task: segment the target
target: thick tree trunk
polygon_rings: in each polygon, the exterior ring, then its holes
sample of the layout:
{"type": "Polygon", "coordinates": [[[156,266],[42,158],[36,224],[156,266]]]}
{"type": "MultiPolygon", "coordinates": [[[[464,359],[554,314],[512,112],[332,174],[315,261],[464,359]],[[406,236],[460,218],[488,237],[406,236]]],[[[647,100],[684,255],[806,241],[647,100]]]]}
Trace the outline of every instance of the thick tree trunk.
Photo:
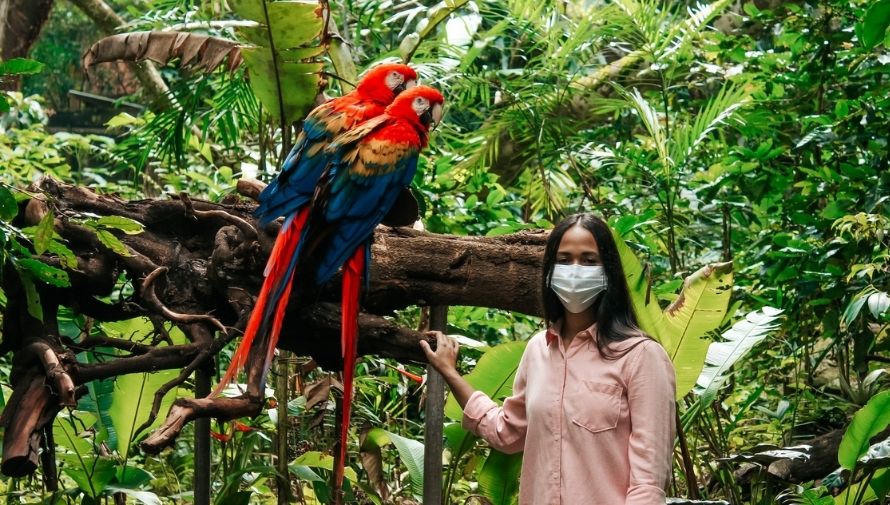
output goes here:
{"type": "Polygon", "coordinates": [[[42,28],[49,16],[55,0],[0,0],[0,59],[8,59],[27,56],[31,47],[36,41],[42,28]]]}

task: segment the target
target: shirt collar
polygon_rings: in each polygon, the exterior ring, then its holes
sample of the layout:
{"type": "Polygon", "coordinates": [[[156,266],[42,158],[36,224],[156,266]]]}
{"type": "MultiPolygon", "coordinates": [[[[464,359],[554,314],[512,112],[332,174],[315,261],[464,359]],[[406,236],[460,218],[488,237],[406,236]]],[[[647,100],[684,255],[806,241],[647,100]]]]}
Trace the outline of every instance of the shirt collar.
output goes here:
{"type": "MultiPolygon", "coordinates": [[[[560,337],[560,331],[563,321],[561,318],[549,326],[546,332],[545,338],[547,345],[550,345],[557,341],[560,337]]],[[[595,321],[591,326],[576,335],[576,338],[583,339],[581,340],[588,339],[595,340],[597,323],[595,321]]]]}

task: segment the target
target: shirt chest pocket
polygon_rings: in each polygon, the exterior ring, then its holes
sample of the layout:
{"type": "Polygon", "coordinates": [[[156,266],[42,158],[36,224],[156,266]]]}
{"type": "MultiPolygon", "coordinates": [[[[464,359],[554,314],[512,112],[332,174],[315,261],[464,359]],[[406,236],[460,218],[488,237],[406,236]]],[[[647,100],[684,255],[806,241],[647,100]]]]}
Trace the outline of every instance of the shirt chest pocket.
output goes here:
{"type": "Polygon", "coordinates": [[[569,413],[572,424],[593,433],[597,433],[613,429],[617,426],[621,411],[623,399],[623,388],[617,384],[589,381],[581,381],[572,400],[573,407],[569,413]]]}

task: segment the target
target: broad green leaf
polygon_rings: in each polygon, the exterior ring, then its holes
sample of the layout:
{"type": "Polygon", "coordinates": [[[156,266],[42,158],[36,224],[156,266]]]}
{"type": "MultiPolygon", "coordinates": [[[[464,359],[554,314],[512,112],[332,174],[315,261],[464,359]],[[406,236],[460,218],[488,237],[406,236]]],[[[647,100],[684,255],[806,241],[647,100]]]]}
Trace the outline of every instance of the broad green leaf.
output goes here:
{"type": "Polygon", "coordinates": [[[92,456],[82,457],[83,464],[78,466],[71,466],[67,465],[62,468],[62,471],[74,480],[78,487],[88,495],[93,498],[100,496],[115,476],[116,470],[114,461],[109,458],[92,456]]]}
{"type": "Polygon", "coordinates": [[[114,116],[105,123],[106,127],[113,128],[123,126],[135,125],[139,125],[144,123],[143,119],[133,116],[126,112],[122,112],[114,116]]]}
{"type": "MultiPolygon", "coordinates": [[[[148,419],[155,391],[178,375],[178,370],[164,370],[159,372],[129,374],[117,377],[114,382],[114,390],[111,404],[108,410],[108,414],[112,421],[118,436],[117,450],[126,459],[135,436],[147,434],[144,430],[140,435],[133,431],[148,419]]],[[[168,411],[176,395],[176,387],[166,394],[159,410],[159,415],[149,429],[158,426],[163,420],[163,413],[168,411]]]]}
{"type": "Polygon", "coordinates": [[[63,412],[58,415],[53,423],[53,434],[55,442],[58,446],[66,449],[79,456],[87,456],[94,453],[94,448],[93,443],[81,436],[82,433],[88,433],[95,423],[96,419],[91,413],[79,412],[76,415],[71,412],[63,412]]]}
{"type": "Polygon", "coordinates": [[[863,492],[862,499],[858,502],[854,499],[860,491],[863,481],[858,482],[852,485],[847,488],[834,498],[834,505],[850,505],[872,503],[876,501],[879,496],[885,496],[890,488],[890,470],[884,469],[876,471],[869,484],[868,488],[863,492]],[[880,491],[880,495],[876,491],[880,491]]]}
{"type": "Polygon", "coordinates": [[[478,438],[467,430],[463,429],[460,422],[446,423],[443,431],[445,436],[445,446],[451,453],[453,458],[459,458],[470,449],[473,447],[475,442],[478,438]]]}
{"type": "Polygon", "coordinates": [[[871,4],[866,12],[861,23],[856,26],[856,33],[863,45],[867,49],[871,49],[883,41],[890,26],[890,0],[879,0],[871,4]]]}
{"type": "MultiPolygon", "coordinates": [[[[309,468],[319,468],[333,472],[334,456],[317,451],[308,451],[298,457],[289,464],[289,468],[296,473],[300,473],[294,468],[301,466],[309,468]]],[[[358,480],[356,472],[351,467],[347,466],[343,475],[348,479],[354,481],[358,480]]]]}
{"type": "Polygon", "coordinates": [[[358,80],[358,72],[355,66],[349,46],[338,34],[334,34],[330,39],[328,53],[334,66],[337,75],[341,80],[340,86],[344,93],[351,91],[355,86],[358,80]]]}
{"type": "Polygon", "coordinates": [[[47,251],[63,259],[67,268],[72,269],[77,269],[78,265],[77,258],[72,250],[62,243],[54,239],[47,244],[47,251]]]}
{"type": "MultiPolygon", "coordinates": [[[[155,391],[178,375],[178,370],[164,370],[152,373],[136,373],[116,377],[110,403],[107,412],[117,436],[116,450],[126,459],[132,444],[137,436],[146,434],[147,430],[138,434],[133,431],[148,419],[155,391]]],[[[112,336],[140,341],[155,331],[150,321],[143,317],[120,322],[102,324],[102,328],[112,336]]],[[[173,388],[164,396],[159,412],[166,413],[176,396],[178,388],[173,388]]],[[[170,326],[167,330],[175,344],[184,344],[187,339],[180,329],[170,326]]],[[[163,415],[159,415],[148,429],[149,430],[163,422],[163,415]]],[[[99,394],[100,406],[105,400],[99,394]]],[[[107,389],[101,392],[107,395],[107,389]]]]}
{"type": "Polygon", "coordinates": [[[676,300],[662,312],[662,317],[656,322],[664,333],[669,335],[670,346],[665,348],[672,360],[677,374],[676,387],[677,399],[681,398],[690,391],[695,384],[702,370],[710,342],[708,333],[718,328],[725,315],[731,293],[732,279],[732,262],[727,262],[706,266],[686,278],[684,286],[676,300]]]}
{"type": "Polygon", "coordinates": [[[635,254],[617,232],[613,230],[613,234],[618,249],[619,255],[628,285],[635,314],[638,323],[645,332],[660,342],[666,348],[672,344],[668,335],[663,334],[660,327],[656,323],[661,317],[661,310],[654,295],[651,291],[648,277],[643,266],[635,254]]]}
{"type": "Polygon", "coordinates": [[[0,94],[0,113],[2,113],[9,112],[11,109],[10,105],[7,99],[7,97],[2,94],[0,94]]]}
{"type": "MultiPolygon", "coordinates": [[[[525,341],[515,341],[498,345],[485,352],[479,360],[476,366],[465,378],[473,387],[499,402],[512,394],[512,385],[523,353],[527,344],[525,341]]],[[[453,420],[460,421],[462,417],[462,410],[451,394],[445,404],[445,415],[453,420]]]]}
{"type": "MultiPolygon", "coordinates": [[[[114,448],[118,447],[118,439],[113,420],[108,412],[113,399],[114,387],[114,379],[105,379],[88,382],[86,385],[88,393],[78,400],[78,409],[84,411],[90,412],[94,414],[98,417],[97,422],[98,425],[97,436],[107,441],[108,446],[114,448]]],[[[88,352],[86,356],[91,356],[88,352]]]]}
{"type": "Polygon", "coordinates": [[[137,221],[123,216],[105,216],[98,219],[97,223],[102,227],[116,229],[132,235],[141,233],[143,230],[143,225],[137,221]]]}
{"type": "MultiPolygon", "coordinates": [[[[7,221],[11,220],[18,214],[18,206],[15,198],[11,191],[4,186],[0,185],[0,219],[7,221]]],[[[0,108],[0,112],[4,111],[0,108]]]]}
{"type": "Polygon", "coordinates": [[[407,466],[411,481],[413,493],[419,496],[423,494],[423,477],[424,455],[424,446],[421,442],[403,437],[380,428],[373,428],[367,433],[363,447],[374,447],[381,448],[391,443],[395,446],[402,462],[407,466]]]}
{"type": "Polygon", "coordinates": [[[244,48],[241,52],[250,73],[250,82],[251,88],[265,108],[277,117],[283,109],[285,120],[290,123],[300,120],[314,106],[319,82],[319,73],[323,68],[323,63],[298,63],[274,61],[270,50],[260,47],[255,48],[244,48]],[[286,87],[279,91],[279,83],[286,87]],[[284,99],[283,107],[279,95],[284,99]]]}
{"type": "Polygon", "coordinates": [[[18,260],[19,266],[28,270],[33,278],[57,287],[66,287],[70,285],[68,274],[65,271],[32,258],[24,258],[18,260]]]}
{"type": "Polygon", "coordinates": [[[318,43],[324,24],[321,9],[317,1],[299,0],[266,1],[262,0],[232,0],[230,5],[240,17],[258,22],[259,26],[240,28],[238,34],[255,47],[242,47],[241,53],[248,68],[251,88],[266,110],[280,121],[290,123],[300,120],[314,105],[321,81],[322,62],[316,60],[326,49],[318,43]]]}
{"type": "Polygon", "coordinates": [[[126,487],[121,487],[114,485],[112,486],[107,486],[106,489],[109,493],[123,493],[123,494],[139,503],[146,505],[162,505],[162,501],[155,493],[147,491],[143,491],[126,487]]]}
{"type": "Polygon", "coordinates": [[[121,487],[131,489],[136,489],[151,482],[154,478],[154,476],[143,468],[129,465],[124,466],[118,466],[116,474],[116,484],[121,487]]]}
{"type": "MultiPolygon", "coordinates": [[[[277,51],[283,51],[307,45],[319,36],[325,22],[320,14],[320,7],[318,2],[314,0],[301,1],[297,0],[279,0],[266,3],[269,31],[277,51]]],[[[267,38],[265,46],[269,47],[270,42],[267,38]]]]}
{"type": "Polygon", "coordinates": [[[45,64],[34,60],[23,58],[13,58],[6,61],[0,62],[0,76],[7,75],[13,75],[32,74],[41,72],[45,64]]]}
{"type": "Polygon", "coordinates": [[[853,469],[858,459],[866,453],[870,444],[870,439],[887,427],[890,422],[890,391],[884,391],[872,397],[853,417],[842,439],[838,452],[838,460],[841,466],[849,470],[853,469]]]}
{"type": "Polygon", "coordinates": [[[102,229],[98,229],[94,231],[101,243],[117,254],[123,256],[133,256],[133,254],[117,237],[107,230],[102,229]]]}
{"type": "Polygon", "coordinates": [[[522,464],[522,453],[507,455],[492,449],[486,458],[477,474],[477,480],[484,495],[495,505],[511,505],[519,489],[519,477],[522,464]]]}
{"type": "Polygon", "coordinates": [[[48,249],[49,243],[52,240],[54,231],[54,215],[52,211],[48,211],[43,217],[36,227],[33,240],[34,247],[37,254],[41,255],[48,249]]]}
{"type": "Polygon", "coordinates": [[[21,269],[17,269],[26,297],[26,305],[28,313],[37,320],[43,321],[43,315],[41,301],[31,274],[27,270],[21,269]]]}

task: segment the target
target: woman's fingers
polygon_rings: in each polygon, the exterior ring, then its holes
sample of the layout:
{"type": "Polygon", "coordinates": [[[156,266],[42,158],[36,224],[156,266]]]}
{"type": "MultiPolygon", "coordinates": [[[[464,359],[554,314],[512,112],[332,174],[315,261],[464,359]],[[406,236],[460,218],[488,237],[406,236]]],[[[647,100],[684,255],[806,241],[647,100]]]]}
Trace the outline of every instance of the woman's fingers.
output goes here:
{"type": "Polygon", "coordinates": [[[432,351],[432,350],[427,340],[421,340],[420,345],[422,349],[428,360],[436,354],[432,351]]]}

